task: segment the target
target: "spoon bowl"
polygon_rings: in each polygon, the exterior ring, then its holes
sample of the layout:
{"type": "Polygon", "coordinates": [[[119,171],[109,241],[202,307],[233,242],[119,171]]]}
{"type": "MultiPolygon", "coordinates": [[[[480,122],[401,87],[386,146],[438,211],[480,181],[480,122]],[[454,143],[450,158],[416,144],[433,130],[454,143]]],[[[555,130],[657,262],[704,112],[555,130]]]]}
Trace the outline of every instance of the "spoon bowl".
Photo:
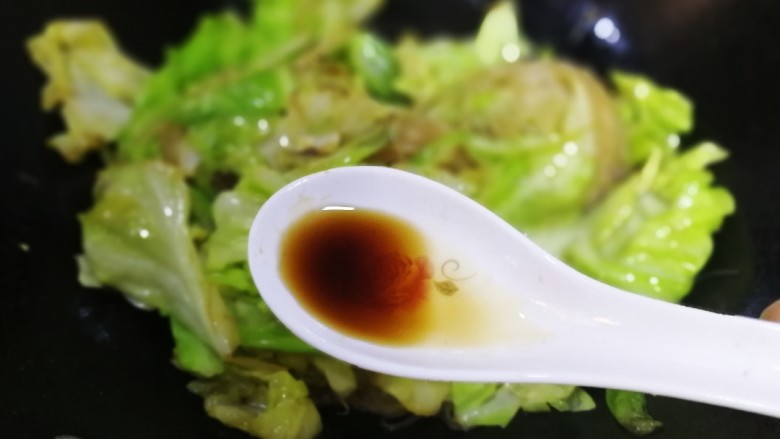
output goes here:
{"type": "Polygon", "coordinates": [[[369,370],[413,378],[450,381],[552,383],[623,389],[676,397],[780,417],[780,325],[737,316],[726,316],[668,303],[625,292],[589,278],[557,260],[486,208],[447,186],[407,172],[389,168],[365,166],[333,169],[301,178],[276,193],[259,211],[250,230],[248,252],[250,272],[263,298],[275,315],[297,336],[324,353],[369,370]],[[308,213],[325,209],[363,209],[387,213],[408,223],[424,237],[433,272],[432,283],[443,282],[449,287],[443,292],[432,289],[433,329],[414,343],[395,345],[362,339],[327,324],[296,297],[280,275],[280,250],[285,232],[308,213]]]}

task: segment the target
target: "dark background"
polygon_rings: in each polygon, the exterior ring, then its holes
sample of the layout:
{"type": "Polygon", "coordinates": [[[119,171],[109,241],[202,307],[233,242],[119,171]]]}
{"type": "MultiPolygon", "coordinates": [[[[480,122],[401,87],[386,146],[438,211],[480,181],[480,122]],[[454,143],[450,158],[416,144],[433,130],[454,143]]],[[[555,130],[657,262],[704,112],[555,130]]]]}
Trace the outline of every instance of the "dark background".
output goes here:
{"type": "MultiPolygon", "coordinates": [[[[224,427],[204,414],[200,399],[184,389],[189,378],[170,364],[171,343],[166,324],[154,315],[131,308],[119,295],[82,289],[77,283],[74,256],[79,252],[80,240],[75,214],[88,206],[97,161],[93,158],[78,166],[66,166],[44,143],[46,137],[61,127],[57,117],[39,111],[39,93],[43,78],[30,63],[23,49],[25,39],[42,29],[45,21],[57,17],[99,17],[108,23],[127,52],[152,66],[160,62],[164,47],[182,40],[200,12],[226,4],[217,0],[69,0],[32,0],[24,2],[3,1],[0,5],[0,191],[3,201],[0,225],[0,437],[34,439],[69,434],[85,439],[162,438],[241,438],[247,435],[224,427]]],[[[754,315],[780,294],[780,222],[780,151],[780,47],[780,3],[773,0],[658,0],[653,2],[556,0],[526,0],[523,4],[524,26],[536,40],[555,46],[559,52],[603,70],[615,66],[647,73],[662,83],[684,90],[696,104],[696,130],[687,141],[710,139],[725,145],[733,155],[728,163],[717,166],[718,179],[735,193],[739,210],[719,233],[716,254],[701,276],[688,304],[718,311],[754,315]],[[593,24],[600,18],[611,17],[623,35],[618,44],[609,44],[593,36],[593,24]]],[[[508,430],[490,429],[450,433],[439,420],[424,420],[396,433],[383,428],[375,417],[326,412],[324,438],[358,437],[599,438],[628,438],[605,411],[599,391],[592,392],[601,409],[583,414],[520,415],[508,430]]],[[[780,438],[780,420],[665,398],[650,398],[650,410],[667,425],[657,438],[780,438]]],[[[425,34],[471,32],[478,24],[487,2],[444,0],[393,0],[374,25],[389,37],[410,26],[425,34]]]]}

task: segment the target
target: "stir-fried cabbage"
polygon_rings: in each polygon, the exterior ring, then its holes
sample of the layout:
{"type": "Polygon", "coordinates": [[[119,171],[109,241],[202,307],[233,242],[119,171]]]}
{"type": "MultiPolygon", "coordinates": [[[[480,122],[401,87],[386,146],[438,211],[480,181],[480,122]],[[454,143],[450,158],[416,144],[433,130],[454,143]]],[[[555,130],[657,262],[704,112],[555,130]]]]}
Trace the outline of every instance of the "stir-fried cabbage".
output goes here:
{"type": "Polygon", "coordinates": [[[29,40],[28,45],[29,53],[37,65],[47,74],[49,81],[42,92],[42,107],[48,110],[60,107],[68,130],[49,139],[51,144],[67,161],[77,162],[89,151],[100,148],[115,140],[119,130],[125,125],[132,112],[133,104],[137,95],[148,79],[150,72],[122,53],[102,23],[91,21],[56,21],[49,24],[43,33],[29,40]]]}
{"type": "MultiPolygon", "coordinates": [[[[474,38],[422,40],[409,36],[388,43],[360,26],[378,5],[378,1],[263,0],[245,17],[229,12],[206,15],[183,45],[170,49],[163,65],[151,72],[121,53],[106,28],[98,22],[54,22],[28,43],[31,55],[49,77],[43,95],[44,109],[62,105],[67,131],[51,140],[66,160],[74,161],[99,148],[106,162],[96,184],[94,205],[80,216],[83,233],[80,279],[84,285],[111,287],[169,319],[174,340],[174,364],[196,376],[189,389],[203,397],[206,411],[226,424],[266,438],[312,438],[322,427],[316,404],[336,403],[385,415],[450,416],[449,422],[464,428],[507,425],[518,412],[590,410],[596,403],[584,389],[554,384],[429,382],[372,373],[322,355],[290,333],[262,302],[246,268],[247,231],[258,209],[275,191],[299,176],[331,167],[368,163],[404,168],[446,183],[479,201],[577,269],[626,290],[672,301],[683,299],[712,251],[712,236],[735,206],[727,190],[715,187],[709,165],[725,157],[725,151],[709,142],[685,149],[679,136],[692,128],[692,107],[685,97],[639,76],[615,71],[606,83],[584,68],[540,53],[520,34],[513,6],[505,2],[491,11],[474,38]]],[[[606,403],[619,422],[640,435],[660,425],[646,413],[642,394],[609,390],[606,403]]]]}
{"type": "Polygon", "coordinates": [[[84,253],[80,260],[82,279],[89,279],[88,284],[109,285],[121,290],[135,301],[175,318],[221,355],[227,355],[235,349],[237,343],[234,323],[216,286],[206,279],[187,224],[189,209],[186,185],[181,174],[174,169],[159,162],[143,162],[134,164],[119,164],[111,166],[102,172],[96,185],[95,203],[91,209],[80,217],[84,235],[84,253]]]}

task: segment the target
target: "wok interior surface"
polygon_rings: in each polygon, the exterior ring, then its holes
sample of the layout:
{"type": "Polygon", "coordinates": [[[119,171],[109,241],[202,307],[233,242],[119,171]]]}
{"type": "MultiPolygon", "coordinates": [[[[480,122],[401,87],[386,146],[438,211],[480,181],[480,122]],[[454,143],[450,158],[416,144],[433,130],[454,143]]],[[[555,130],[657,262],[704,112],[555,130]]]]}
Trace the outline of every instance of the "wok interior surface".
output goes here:
{"type": "MultiPolygon", "coordinates": [[[[79,287],[74,256],[81,246],[76,214],[88,207],[98,159],[94,157],[77,166],[68,166],[44,144],[46,138],[61,127],[57,116],[43,114],[39,108],[39,93],[43,78],[30,63],[23,49],[24,39],[41,30],[45,22],[56,17],[99,17],[108,23],[127,52],[152,66],[161,62],[163,48],[184,39],[200,12],[224,6],[225,2],[211,0],[154,2],[150,0],[102,2],[95,0],[33,0],[29,2],[5,2],[1,7],[4,93],[0,102],[3,157],[0,161],[4,204],[1,217],[2,293],[0,307],[0,433],[7,438],[51,438],[62,434],[84,438],[243,438],[246,434],[227,428],[204,414],[200,398],[185,389],[190,377],[171,366],[171,341],[166,322],[153,313],[139,312],[118,295],[79,287]]],[[[642,72],[687,94],[695,102],[696,128],[690,140],[712,139],[730,150],[732,159],[716,168],[721,183],[731,188],[737,200],[739,212],[728,220],[718,236],[715,254],[686,303],[711,310],[756,316],[770,301],[780,296],[780,172],[780,129],[780,51],[775,48],[776,31],[780,23],[780,4],[770,0],[664,0],[655,2],[528,0],[522,3],[525,29],[536,39],[554,46],[562,54],[587,63],[601,71],[616,66],[642,72]],[[622,33],[620,44],[608,44],[591,32],[598,19],[608,17],[622,33]]],[[[401,429],[387,428],[395,422],[337,409],[325,410],[323,437],[631,438],[610,418],[599,390],[592,391],[600,407],[593,412],[569,414],[520,414],[507,429],[477,429],[467,433],[451,431],[440,419],[423,419],[401,429]]],[[[654,438],[772,438],[780,436],[780,420],[678,400],[650,397],[649,410],[666,425],[654,438]]],[[[424,34],[465,34],[476,27],[486,4],[479,1],[436,1],[392,0],[373,25],[391,38],[409,26],[424,34]]]]}

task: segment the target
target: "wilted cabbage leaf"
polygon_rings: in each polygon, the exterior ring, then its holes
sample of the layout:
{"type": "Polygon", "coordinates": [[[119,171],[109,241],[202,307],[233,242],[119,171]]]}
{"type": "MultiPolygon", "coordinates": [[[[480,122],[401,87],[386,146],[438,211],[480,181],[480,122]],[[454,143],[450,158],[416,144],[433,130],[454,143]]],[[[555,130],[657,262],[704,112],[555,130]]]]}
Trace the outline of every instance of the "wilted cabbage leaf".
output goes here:
{"type": "Polygon", "coordinates": [[[646,399],[644,394],[630,391],[616,390],[606,390],[606,402],[608,407],[618,423],[634,435],[643,436],[652,433],[662,426],[662,423],[652,418],[647,411],[646,406],[646,399]]]}
{"type": "Polygon", "coordinates": [[[678,155],[664,156],[659,150],[650,158],[643,168],[613,190],[589,215],[580,235],[565,253],[566,260],[579,270],[597,279],[626,290],[669,301],[677,302],[690,291],[696,274],[708,260],[713,248],[712,234],[719,228],[724,218],[734,211],[734,201],[727,190],[713,185],[714,176],[706,167],[727,157],[725,151],[713,144],[705,143],[678,155]]]}
{"type": "Polygon", "coordinates": [[[629,143],[628,149],[630,161],[634,164],[641,163],[648,158],[653,150],[658,149],[668,152],[676,150],[681,144],[680,136],[690,131],[693,125],[693,107],[689,100],[675,90],[661,87],[647,78],[622,72],[613,72],[611,78],[618,91],[618,103],[620,115],[628,129],[629,143]]]}
{"type": "Polygon", "coordinates": [[[158,162],[144,162],[136,164],[114,165],[102,171],[96,184],[94,205],[80,217],[83,233],[82,269],[87,277],[102,285],[117,288],[137,302],[173,317],[221,355],[230,354],[237,343],[236,329],[216,286],[207,281],[201,269],[199,257],[190,236],[188,227],[189,203],[187,189],[182,175],[174,169],[158,162]]]}
{"type": "Polygon", "coordinates": [[[226,424],[265,439],[305,439],[315,437],[321,430],[322,426],[318,411],[308,396],[306,385],[281,367],[266,362],[256,361],[252,370],[237,366],[229,367],[226,373],[211,379],[195,381],[189,385],[191,390],[203,396],[205,409],[210,415],[226,424]]]}
{"type": "Polygon", "coordinates": [[[583,390],[575,386],[547,384],[513,384],[465,383],[452,383],[452,400],[454,411],[454,417],[457,423],[465,427],[470,427],[482,425],[505,426],[514,418],[518,411],[535,412],[545,412],[554,409],[561,411],[584,411],[593,409],[596,405],[589,395],[583,390]]]}
{"type": "Polygon", "coordinates": [[[68,162],[78,162],[87,152],[101,147],[114,140],[120,130],[130,117],[134,100],[150,76],[150,72],[129,58],[120,51],[106,27],[98,21],[54,21],[49,23],[43,32],[28,41],[28,50],[35,63],[47,74],[48,80],[42,95],[42,107],[48,111],[60,106],[67,131],[51,138],[50,142],[68,162]]]}
{"type": "Polygon", "coordinates": [[[443,403],[448,397],[450,393],[450,387],[449,383],[437,381],[419,380],[402,377],[391,376],[382,374],[377,374],[374,378],[374,385],[396,398],[408,411],[414,414],[424,416],[430,416],[439,412],[443,403]]]}

